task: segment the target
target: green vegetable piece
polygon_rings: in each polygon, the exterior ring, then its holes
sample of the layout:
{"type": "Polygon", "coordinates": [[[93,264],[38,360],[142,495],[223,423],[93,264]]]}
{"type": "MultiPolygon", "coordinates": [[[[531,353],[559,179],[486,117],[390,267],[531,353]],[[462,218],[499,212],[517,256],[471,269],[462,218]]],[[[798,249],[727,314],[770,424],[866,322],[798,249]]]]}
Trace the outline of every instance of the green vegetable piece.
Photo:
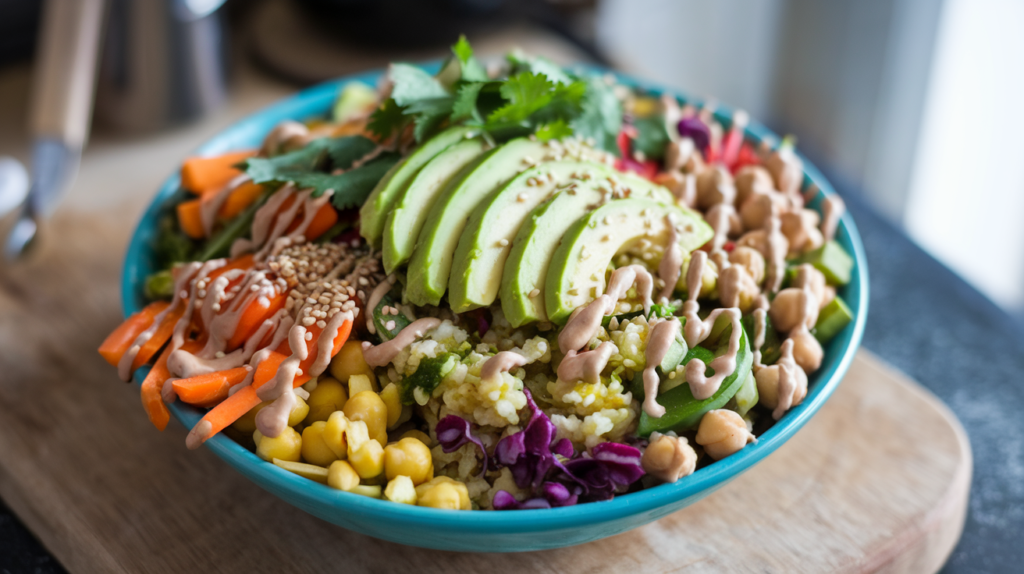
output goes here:
{"type": "Polygon", "coordinates": [[[819,316],[814,328],[815,336],[820,343],[825,344],[835,336],[848,324],[853,320],[853,313],[840,297],[836,296],[833,300],[820,311],[819,316]]]}
{"type": "Polygon", "coordinates": [[[744,417],[757,403],[759,398],[756,382],[753,371],[750,371],[744,381],[742,385],[733,398],[730,404],[737,413],[744,417]]]}
{"type": "MultiPolygon", "coordinates": [[[[676,369],[680,365],[686,365],[691,360],[695,358],[700,358],[707,366],[714,358],[714,353],[706,348],[700,346],[696,346],[686,350],[679,361],[667,370],[663,368],[662,375],[676,369]]],[[[684,374],[680,373],[676,377],[661,381],[659,388],[659,395],[662,395],[686,383],[684,374]]],[[[636,373],[632,382],[631,390],[635,398],[642,402],[645,397],[645,392],[641,375],[636,373]]],[[[706,376],[710,376],[714,372],[708,367],[705,372],[706,376]]],[[[679,339],[684,349],[686,346],[685,341],[679,339]]]]}
{"type": "MultiPolygon", "coordinates": [[[[642,412],[637,433],[645,437],[656,431],[660,432],[673,431],[680,432],[695,428],[707,411],[723,408],[734,397],[742,386],[751,370],[752,364],[752,354],[745,332],[741,331],[735,371],[723,380],[718,390],[708,399],[698,400],[693,397],[688,384],[678,386],[658,396],[657,402],[666,408],[665,415],[657,419],[642,412]]],[[[728,348],[728,340],[723,340],[715,353],[716,357],[725,354],[728,348]]]]}
{"type": "Polygon", "coordinates": [[[249,234],[256,212],[263,203],[262,199],[252,204],[232,220],[217,234],[208,241],[196,259],[200,261],[204,261],[229,255],[231,244],[237,239],[249,234]]]}
{"type": "Polygon", "coordinates": [[[654,159],[659,160],[664,157],[665,150],[669,141],[669,137],[665,127],[665,121],[663,117],[656,115],[634,120],[633,125],[637,131],[637,136],[633,141],[634,150],[643,153],[647,159],[654,159]]]}
{"type": "Polygon", "coordinates": [[[795,264],[809,263],[823,273],[829,285],[845,285],[850,281],[853,264],[853,259],[835,240],[827,242],[817,249],[804,254],[795,260],[795,264]]]}
{"type": "MultiPolygon", "coordinates": [[[[766,365],[771,365],[776,363],[781,356],[781,346],[784,340],[774,328],[770,318],[766,313],[765,320],[765,338],[764,343],[761,347],[761,364],[766,365]]],[[[742,317],[742,324],[748,340],[753,344],[755,337],[755,324],[753,314],[742,317]]]]}
{"type": "MultiPolygon", "coordinates": [[[[664,305],[655,303],[651,305],[649,317],[667,318],[673,316],[676,311],[675,307],[668,304],[664,305]]],[[[631,312],[622,314],[607,316],[602,319],[602,326],[606,328],[608,327],[613,316],[618,319],[620,323],[634,318],[643,315],[643,309],[631,312]]]]}
{"type": "Polygon", "coordinates": [[[458,356],[453,353],[444,353],[436,357],[423,359],[414,373],[400,382],[399,387],[401,402],[405,405],[411,405],[415,403],[414,394],[415,389],[419,388],[426,394],[431,394],[447,374],[453,370],[458,362],[458,356]]]}
{"type": "Polygon", "coordinates": [[[361,82],[350,82],[342,89],[341,93],[332,110],[332,117],[335,122],[343,123],[366,112],[367,107],[377,101],[377,93],[373,88],[361,82]]]}
{"type": "Polygon", "coordinates": [[[144,286],[144,293],[147,299],[151,300],[172,298],[174,287],[174,280],[170,270],[163,270],[147,276],[144,286]]]}
{"type": "Polygon", "coordinates": [[[384,314],[382,310],[386,307],[396,308],[400,302],[401,298],[401,284],[396,284],[394,288],[382,298],[380,302],[373,311],[373,321],[377,334],[382,341],[387,341],[393,339],[402,330],[412,322],[410,319],[400,312],[396,315],[384,314]],[[390,322],[393,322],[393,328],[389,329],[385,326],[390,322]]]}

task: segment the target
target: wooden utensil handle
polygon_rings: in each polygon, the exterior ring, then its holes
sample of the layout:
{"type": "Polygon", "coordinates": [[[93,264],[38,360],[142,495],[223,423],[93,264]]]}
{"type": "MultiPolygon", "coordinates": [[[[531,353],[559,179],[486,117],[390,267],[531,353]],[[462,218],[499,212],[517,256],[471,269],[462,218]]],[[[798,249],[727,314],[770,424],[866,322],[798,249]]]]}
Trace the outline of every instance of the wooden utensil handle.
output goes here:
{"type": "Polygon", "coordinates": [[[38,56],[36,60],[30,128],[35,137],[55,138],[77,147],[83,146],[87,137],[92,106],[99,45],[105,5],[105,0],[47,0],[44,9],[42,28],[38,46],[38,56]]]}

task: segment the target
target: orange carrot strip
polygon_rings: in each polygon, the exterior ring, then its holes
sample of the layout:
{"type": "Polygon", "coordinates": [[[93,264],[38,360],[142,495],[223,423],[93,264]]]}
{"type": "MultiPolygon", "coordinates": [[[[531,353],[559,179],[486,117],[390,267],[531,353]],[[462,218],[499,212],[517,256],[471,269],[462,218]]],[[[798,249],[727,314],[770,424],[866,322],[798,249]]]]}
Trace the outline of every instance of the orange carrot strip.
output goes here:
{"type": "MultiPolygon", "coordinates": [[[[257,366],[252,384],[241,389],[227,398],[207,413],[189,435],[188,445],[193,449],[236,421],[254,407],[261,402],[255,391],[274,378],[281,364],[287,357],[284,353],[272,351],[269,357],[257,366]],[[209,425],[202,436],[197,437],[193,434],[205,423],[209,425]]],[[[347,320],[339,330],[332,349],[332,357],[338,353],[351,332],[352,322],[347,320]]],[[[293,387],[300,386],[309,380],[308,365],[300,365],[304,373],[295,377],[293,387]]],[[[315,335],[309,343],[308,348],[315,350],[317,336],[315,335]]],[[[309,364],[315,359],[315,353],[310,353],[309,364]]]]}
{"type": "Polygon", "coordinates": [[[182,231],[189,237],[195,239],[200,239],[204,237],[204,232],[201,215],[200,199],[194,199],[181,202],[176,206],[179,225],[182,231]]]}
{"type": "Polygon", "coordinates": [[[138,336],[145,330],[151,326],[157,315],[169,306],[168,301],[157,301],[149,305],[142,310],[134,314],[127,319],[108,336],[99,347],[98,352],[111,366],[117,366],[121,358],[138,336]]]}
{"type": "Polygon", "coordinates": [[[254,334],[264,322],[284,307],[288,297],[287,293],[281,292],[269,299],[269,305],[265,307],[261,305],[259,297],[243,311],[237,325],[235,332],[228,341],[227,348],[229,352],[242,346],[248,338],[254,334]]]}
{"type": "Polygon", "coordinates": [[[167,359],[171,352],[169,345],[162,353],[144,380],[141,386],[141,401],[150,421],[158,430],[163,431],[168,423],[169,419],[169,412],[162,398],[161,392],[163,384],[170,376],[167,366],[167,359]]]}
{"type": "Polygon", "coordinates": [[[185,309],[184,305],[180,305],[175,311],[167,314],[151,338],[141,346],[139,352],[137,353],[132,366],[133,371],[150,361],[172,336],[174,328],[177,323],[184,314],[185,309]]]}
{"type": "Polygon", "coordinates": [[[304,234],[307,241],[313,241],[328,231],[333,226],[338,222],[338,214],[332,205],[328,203],[322,206],[317,213],[304,234]]]}
{"type": "Polygon", "coordinates": [[[221,189],[232,179],[241,173],[234,165],[254,155],[255,151],[247,150],[226,153],[218,156],[208,157],[194,157],[186,159],[181,170],[181,178],[183,187],[195,194],[200,195],[217,192],[221,189]]]}
{"type": "Polygon", "coordinates": [[[172,383],[173,388],[180,399],[187,403],[196,405],[219,402],[227,397],[230,387],[243,381],[249,372],[244,366],[237,368],[181,379],[172,383]]]}
{"type": "MultiPolygon", "coordinates": [[[[171,351],[170,345],[163,351],[141,385],[141,400],[144,408],[151,422],[158,430],[163,431],[169,420],[169,413],[162,397],[162,386],[171,375],[167,367],[167,361],[171,351]]],[[[181,348],[192,353],[202,347],[202,343],[197,341],[187,341],[181,348]]]]}
{"type": "Polygon", "coordinates": [[[264,188],[261,184],[257,184],[252,182],[248,182],[239,186],[232,190],[221,207],[218,216],[224,219],[231,219],[237,216],[247,207],[256,201],[264,193],[264,188]]]}

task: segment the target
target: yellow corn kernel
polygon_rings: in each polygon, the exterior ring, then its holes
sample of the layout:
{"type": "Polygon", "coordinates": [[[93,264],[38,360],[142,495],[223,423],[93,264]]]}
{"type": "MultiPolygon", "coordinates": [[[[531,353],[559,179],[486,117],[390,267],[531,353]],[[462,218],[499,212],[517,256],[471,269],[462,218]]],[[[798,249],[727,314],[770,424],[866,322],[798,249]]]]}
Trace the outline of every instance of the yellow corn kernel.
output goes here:
{"type": "Polygon", "coordinates": [[[287,461],[296,462],[300,461],[302,437],[292,427],[285,427],[279,436],[273,438],[264,436],[260,436],[255,453],[261,458],[269,462],[276,458],[287,461]]]}
{"type": "Polygon", "coordinates": [[[462,508],[461,499],[461,495],[455,483],[451,482],[444,482],[427,489],[418,499],[417,504],[420,506],[442,509],[453,510],[458,510],[462,508]]]}
{"type": "Polygon", "coordinates": [[[350,491],[359,485],[360,481],[360,477],[352,466],[346,461],[339,460],[332,463],[328,469],[327,484],[333,488],[345,491],[350,491]]]}
{"type": "Polygon", "coordinates": [[[313,423],[302,431],[302,442],[301,453],[302,457],[306,462],[323,467],[327,467],[334,461],[340,458],[327,444],[323,436],[323,433],[327,423],[323,421],[318,421],[313,423]]]}
{"type": "Polygon", "coordinates": [[[383,473],[384,467],[384,450],[378,441],[370,439],[363,443],[359,448],[354,450],[350,445],[348,455],[348,461],[363,480],[376,477],[383,473]]]}
{"type": "Polygon", "coordinates": [[[389,500],[393,502],[412,505],[416,505],[417,501],[417,496],[413,482],[408,476],[400,475],[389,480],[384,492],[384,496],[389,500]]]}
{"type": "MultiPolygon", "coordinates": [[[[351,396],[343,411],[350,422],[361,421],[366,423],[369,436],[382,444],[387,444],[386,428],[387,424],[388,410],[384,402],[378,394],[372,391],[363,391],[351,396]]],[[[352,380],[357,380],[358,376],[353,376],[352,380]]]]}
{"type": "Polygon", "coordinates": [[[288,425],[293,427],[303,422],[308,414],[310,409],[306,401],[296,394],[295,399],[296,403],[289,414],[288,425]]]}
{"type": "Polygon", "coordinates": [[[402,405],[400,399],[398,388],[394,383],[390,383],[382,389],[379,394],[387,408],[387,429],[392,429],[398,424],[402,414],[402,405]]]}
{"type": "Polygon", "coordinates": [[[401,475],[409,476],[414,485],[419,485],[433,478],[432,456],[428,447],[417,438],[402,438],[399,442],[387,446],[384,450],[384,460],[386,476],[390,480],[401,475]]]}
{"type": "Polygon", "coordinates": [[[382,488],[380,485],[358,485],[348,492],[372,498],[381,498],[382,488]]]}
{"type": "Polygon", "coordinates": [[[343,459],[347,456],[348,442],[348,435],[349,421],[342,411],[335,411],[328,419],[325,423],[321,435],[324,443],[329,449],[333,451],[337,458],[343,459]]]}
{"type": "Polygon", "coordinates": [[[306,417],[306,422],[326,421],[333,412],[342,410],[348,398],[348,394],[341,382],[329,377],[319,377],[316,388],[311,391],[308,401],[309,411],[306,417]]]}
{"type": "Polygon", "coordinates": [[[414,438],[418,440],[429,447],[433,445],[433,441],[431,439],[429,435],[422,431],[415,429],[407,431],[400,437],[400,440],[406,438],[414,438]]]}
{"type": "Polygon", "coordinates": [[[361,392],[367,391],[372,392],[376,392],[376,385],[372,384],[371,379],[365,375],[361,374],[355,374],[350,377],[348,382],[349,396],[353,396],[361,392]]]}
{"type": "Polygon", "coordinates": [[[256,427],[255,418],[259,411],[270,403],[261,402],[254,407],[232,424],[232,427],[242,433],[250,434],[256,431],[256,427]]]}
{"type": "Polygon", "coordinates": [[[279,467],[294,473],[305,478],[326,484],[328,479],[328,469],[320,466],[298,462],[287,461],[276,458],[271,462],[279,467]]]}
{"type": "Polygon", "coordinates": [[[471,504],[466,485],[447,476],[442,475],[434,478],[416,487],[416,491],[420,501],[418,504],[423,505],[422,500],[427,492],[439,484],[452,484],[456,489],[459,494],[459,509],[466,510],[471,510],[471,504]]]}
{"type": "Polygon", "coordinates": [[[345,343],[340,351],[331,361],[329,368],[331,375],[339,381],[347,384],[353,374],[362,374],[367,376],[375,384],[376,376],[373,370],[366,362],[363,356],[362,343],[354,340],[350,340],[345,343]]]}

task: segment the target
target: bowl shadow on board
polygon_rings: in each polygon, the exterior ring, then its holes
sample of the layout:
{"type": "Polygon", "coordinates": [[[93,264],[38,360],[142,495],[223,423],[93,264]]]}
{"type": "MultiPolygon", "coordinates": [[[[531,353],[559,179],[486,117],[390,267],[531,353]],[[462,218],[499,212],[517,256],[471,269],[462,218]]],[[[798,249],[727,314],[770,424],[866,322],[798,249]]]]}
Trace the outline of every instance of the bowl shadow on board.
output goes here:
{"type": "MultiPolygon", "coordinates": [[[[867,313],[868,279],[864,252],[858,230],[849,214],[843,214],[835,238],[854,258],[851,282],[839,290],[856,318],[826,345],[823,366],[809,377],[809,391],[804,401],[744,449],[673,484],[665,484],[605,501],[561,508],[520,511],[449,511],[398,504],[342,492],[296,475],[264,461],[222,433],[207,441],[205,446],[247,478],[287,502],[330,523],[374,537],[403,544],[443,550],[485,552],[517,552],[557,548],[579,544],[618,534],[654,521],[704,498],[774,452],[817,412],[843,379],[861,342],[867,313]]],[[[355,80],[374,85],[383,73],[382,69],[323,83],[279,102],[229,127],[195,150],[197,155],[212,155],[236,149],[255,148],[276,124],[287,119],[304,119],[326,115],[342,86],[355,80]]],[[[125,317],[145,306],[143,291],[144,279],[154,271],[152,244],[155,238],[160,207],[181,185],[177,172],[167,178],[140,221],[129,244],[122,275],[122,306],[125,317]]],[[[829,183],[814,166],[805,160],[804,186],[815,184],[820,191],[809,206],[816,209],[824,195],[835,193],[829,183]]],[[[618,81],[656,93],[671,93],[689,102],[700,103],[675,90],[619,73],[618,81]]],[[[189,429],[195,425],[204,412],[180,402],[170,405],[170,412],[189,429]]],[[[779,141],[778,136],[753,120],[746,129],[746,138],[751,142],[779,141]]],[[[716,119],[728,125],[733,110],[719,105],[716,119]]],[[[590,66],[580,69],[598,73],[610,73],[606,69],[590,66]]],[[[149,367],[142,367],[134,377],[141,382],[149,367]]],[[[436,70],[437,62],[424,67],[436,70]]]]}

